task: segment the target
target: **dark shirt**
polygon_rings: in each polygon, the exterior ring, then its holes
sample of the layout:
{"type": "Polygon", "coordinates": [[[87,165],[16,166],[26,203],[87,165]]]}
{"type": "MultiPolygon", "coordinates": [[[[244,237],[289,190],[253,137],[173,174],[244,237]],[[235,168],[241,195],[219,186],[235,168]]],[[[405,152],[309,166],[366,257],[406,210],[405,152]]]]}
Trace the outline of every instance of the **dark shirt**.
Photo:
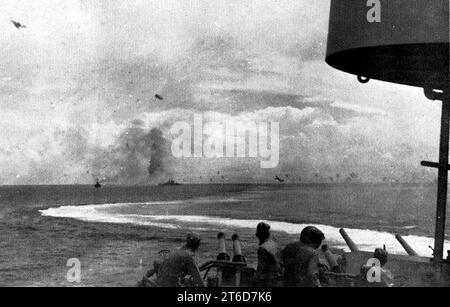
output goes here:
{"type": "Polygon", "coordinates": [[[188,276],[192,276],[193,282],[198,286],[204,286],[204,284],[197,266],[195,262],[193,257],[193,253],[185,249],[182,249],[171,254],[167,259],[163,261],[158,271],[156,284],[160,287],[180,287],[180,280],[188,276]]]}
{"type": "Polygon", "coordinates": [[[260,286],[271,286],[278,280],[281,275],[281,251],[277,243],[271,240],[269,240],[259,246],[258,251],[258,260],[257,271],[256,275],[260,286]]]}
{"type": "Polygon", "coordinates": [[[287,287],[311,287],[320,286],[319,277],[319,253],[318,251],[299,242],[298,242],[287,245],[283,252],[283,261],[284,271],[283,284],[287,287]]]}

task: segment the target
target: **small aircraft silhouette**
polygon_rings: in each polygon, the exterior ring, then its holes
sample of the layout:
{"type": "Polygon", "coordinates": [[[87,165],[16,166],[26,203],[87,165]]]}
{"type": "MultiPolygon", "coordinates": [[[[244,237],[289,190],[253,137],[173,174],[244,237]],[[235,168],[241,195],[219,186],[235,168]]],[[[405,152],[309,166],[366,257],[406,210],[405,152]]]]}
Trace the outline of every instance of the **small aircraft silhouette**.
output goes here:
{"type": "Polygon", "coordinates": [[[161,95],[157,94],[156,93],[155,98],[159,100],[163,100],[164,99],[161,95]]]}
{"type": "Polygon", "coordinates": [[[15,21],[12,19],[10,20],[13,25],[18,29],[24,28],[25,30],[27,27],[19,22],[15,21]]]}
{"type": "Polygon", "coordinates": [[[282,183],[285,181],[278,176],[275,176],[275,180],[276,180],[281,183],[282,183]]]}

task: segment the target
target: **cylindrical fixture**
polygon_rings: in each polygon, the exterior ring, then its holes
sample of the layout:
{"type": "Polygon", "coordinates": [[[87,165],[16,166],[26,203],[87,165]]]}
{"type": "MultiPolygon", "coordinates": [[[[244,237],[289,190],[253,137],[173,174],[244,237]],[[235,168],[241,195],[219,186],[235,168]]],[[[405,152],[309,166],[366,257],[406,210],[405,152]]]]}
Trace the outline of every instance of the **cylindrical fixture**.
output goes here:
{"type": "Polygon", "coordinates": [[[341,235],[345,241],[349,248],[352,252],[358,252],[359,250],[359,248],[357,246],[350,237],[345,230],[346,229],[340,229],[339,231],[341,235]]]}
{"type": "Polygon", "coordinates": [[[428,87],[436,89],[445,89],[449,83],[449,0],[411,0],[373,1],[369,2],[364,0],[332,0],[331,5],[326,62],[334,68],[365,78],[358,78],[362,80],[373,79],[421,87],[428,87]]]}
{"type": "Polygon", "coordinates": [[[405,250],[409,256],[418,256],[417,252],[405,241],[401,235],[397,234],[396,237],[396,238],[405,250]]]}
{"type": "Polygon", "coordinates": [[[236,233],[232,238],[233,242],[233,252],[234,256],[242,256],[242,245],[240,241],[239,237],[236,233]]]}
{"type": "Polygon", "coordinates": [[[219,261],[229,261],[230,259],[230,257],[227,252],[226,247],[225,237],[224,233],[220,232],[217,237],[218,241],[218,255],[216,259],[219,261]]]}
{"type": "Polygon", "coordinates": [[[227,252],[226,249],[225,237],[223,233],[219,233],[218,236],[218,253],[225,253],[227,252]]]}
{"type": "Polygon", "coordinates": [[[232,237],[233,245],[233,253],[234,255],[232,261],[234,262],[245,263],[246,261],[246,260],[242,253],[242,245],[238,234],[234,234],[232,237]]]}

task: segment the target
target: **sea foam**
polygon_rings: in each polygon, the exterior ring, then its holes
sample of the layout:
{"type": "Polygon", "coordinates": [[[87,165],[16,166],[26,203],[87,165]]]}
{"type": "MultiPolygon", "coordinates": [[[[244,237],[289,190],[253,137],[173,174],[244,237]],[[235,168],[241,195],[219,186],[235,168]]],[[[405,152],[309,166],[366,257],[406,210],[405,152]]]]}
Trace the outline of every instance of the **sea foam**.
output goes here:
{"type": "MultiPolygon", "coordinates": [[[[301,224],[272,220],[236,219],[213,216],[185,215],[156,215],[134,214],[123,214],[108,212],[108,209],[132,206],[135,205],[145,205],[178,204],[184,202],[176,201],[170,202],[125,203],[113,204],[69,206],[63,206],[39,211],[44,216],[62,218],[70,218],[88,222],[93,222],[119,224],[130,224],[170,229],[188,228],[189,229],[205,229],[216,230],[226,228],[234,230],[241,229],[255,229],[258,223],[262,221],[270,224],[273,231],[283,232],[292,235],[298,235],[304,227],[312,224],[301,224]]],[[[349,235],[361,250],[372,251],[376,248],[385,246],[390,253],[397,254],[405,254],[404,250],[397,241],[394,234],[390,233],[366,229],[351,229],[347,228],[346,230],[349,235]]],[[[419,255],[427,257],[432,257],[432,250],[428,247],[433,245],[434,239],[426,237],[410,235],[403,237],[419,255]]],[[[313,224],[324,232],[326,237],[326,241],[336,247],[347,249],[345,242],[339,232],[339,228],[329,225],[313,224]]],[[[450,249],[450,241],[445,241],[446,249],[450,249]]]]}

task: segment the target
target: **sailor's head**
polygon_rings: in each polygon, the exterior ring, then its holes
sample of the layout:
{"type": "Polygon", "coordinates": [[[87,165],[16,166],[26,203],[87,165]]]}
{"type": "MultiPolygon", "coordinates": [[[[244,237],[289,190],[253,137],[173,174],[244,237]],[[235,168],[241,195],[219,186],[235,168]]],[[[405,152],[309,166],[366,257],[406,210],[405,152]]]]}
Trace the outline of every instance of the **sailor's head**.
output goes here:
{"type": "Polygon", "coordinates": [[[379,260],[381,266],[385,266],[387,264],[388,260],[388,253],[385,249],[379,248],[377,248],[374,253],[374,258],[379,260]]]}
{"type": "Polygon", "coordinates": [[[199,246],[200,246],[201,240],[198,234],[194,233],[188,233],[186,239],[186,247],[191,250],[194,251],[198,250],[199,246]]]}
{"type": "Polygon", "coordinates": [[[256,237],[261,241],[266,239],[269,238],[270,234],[270,225],[266,223],[262,222],[257,225],[256,233],[256,237]]]}
{"type": "Polygon", "coordinates": [[[318,249],[321,245],[322,243],[325,239],[324,233],[317,228],[313,226],[308,226],[302,230],[300,237],[300,241],[304,244],[309,246],[315,249],[318,249]]]}

